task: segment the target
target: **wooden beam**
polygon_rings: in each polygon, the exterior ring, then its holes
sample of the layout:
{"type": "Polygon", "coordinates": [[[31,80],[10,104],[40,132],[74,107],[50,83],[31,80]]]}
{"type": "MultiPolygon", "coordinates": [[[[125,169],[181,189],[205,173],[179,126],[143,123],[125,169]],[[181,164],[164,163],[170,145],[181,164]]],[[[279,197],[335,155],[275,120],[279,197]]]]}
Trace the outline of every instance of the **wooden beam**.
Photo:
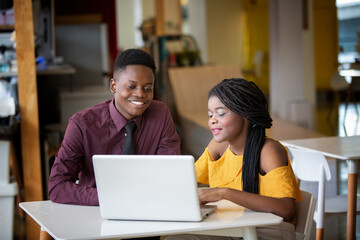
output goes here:
{"type": "Polygon", "coordinates": [[[156,0],[156,26],[155,24],[156,30],[155,28],[157,37],[158,36],[160,36],[164,35],[164,0],[156,0]]]}
{"type": "Polygon", "coordinates": [[[75,15],[57,16],[55,18],[55,24],[63,25],[65,24],[69,25],[74,24],[98,24],[103,22],[103,18],[101,13],[97,13],[93,14],[79,14],[75,15]]]}
{"type": "MultiPolygon", "coordinates": [[[[16,49],[18,72],[18,89],[20,113],[22,159],[23,169],[25,201],[30,201],[43,200],[42,180],[41,169],[40,141],[39,132],[38,105],[37,84],[36,77],[34,37],[34,31],[32,9],[32,0],[15,0],[14,5],[15,28],[16,34],[16,49]]],[[[27,239],[39,239],[40,227],[27,215],[26,222],[27,239]]]]}
{"type": "Polygon", "coordinates": [[[182,31],[181,24],[182,26],[182,12],[181,7],[180,0],[156,0],[155,5],[156,3],[156,17],[155,19],[156,23],[155,27],[156,27],[155,31],[157,36],[170,35],[181,35],[182,31]]]}

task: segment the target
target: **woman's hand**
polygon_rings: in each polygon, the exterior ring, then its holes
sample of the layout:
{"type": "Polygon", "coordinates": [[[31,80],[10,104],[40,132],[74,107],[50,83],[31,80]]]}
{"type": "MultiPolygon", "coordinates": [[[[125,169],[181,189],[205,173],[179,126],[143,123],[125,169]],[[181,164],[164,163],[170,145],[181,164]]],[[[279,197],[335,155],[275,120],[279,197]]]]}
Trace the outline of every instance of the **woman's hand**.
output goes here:
{"type": "Polygon", "coordinates": [[[199,199],[200,204],[205,204],[211,202],[215,202],[223,199],[223,193],[225,189],[223,188],[205,188],[201,189],[198,189],[198,193],[199,199]]]}

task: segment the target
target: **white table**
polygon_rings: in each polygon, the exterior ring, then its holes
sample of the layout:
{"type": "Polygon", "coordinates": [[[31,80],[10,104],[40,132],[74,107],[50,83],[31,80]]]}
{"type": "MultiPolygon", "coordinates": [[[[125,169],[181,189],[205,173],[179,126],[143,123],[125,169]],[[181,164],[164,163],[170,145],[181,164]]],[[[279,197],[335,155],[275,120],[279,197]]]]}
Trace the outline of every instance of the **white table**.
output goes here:
{"type": "Polygon", "coordinates": [[[348,198],[347,221],[347,239],[356,239],[356,215],[357,193],[357,180],[358,176],[357,169],[357,161],[360,160],[360,136],[353,136],[349,137],[333,137],[313,138],[281,141],[283,145],[297,148],[308,149],[318,151],[324,154],[325,156],[335,158],[341,160],[346,160],[348,163],[348,198]]]}
{"type": "Polygon", "coordinates": [[[189,233],[229,236],[241,236],[247,239],[257,239],[255,227],[259,226],[274,225],[282,222],[282,218],[270,213],[255,212],[244,208],[225,200],[215,203],[218,207],[214,213],[201,222],[171,222],[149,221],[131,221],[109,220],[102,219],[100,215],[99,207],[94,207],[73,205],[59,204],[48,201],[26,202],[20,203],[20,207],[36,221],[41,227],[45,231],[51,235],[54,239],[98,239],[121,238],[127,238],[153,236],[189,233]]]}

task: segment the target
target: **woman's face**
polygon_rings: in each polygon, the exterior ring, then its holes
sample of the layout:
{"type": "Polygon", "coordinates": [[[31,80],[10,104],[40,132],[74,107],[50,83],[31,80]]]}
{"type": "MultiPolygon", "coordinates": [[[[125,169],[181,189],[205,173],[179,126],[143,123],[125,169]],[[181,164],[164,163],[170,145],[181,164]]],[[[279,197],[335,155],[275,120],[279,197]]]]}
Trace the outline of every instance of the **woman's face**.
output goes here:
{"type": "Polygon", "coordinates": [[[212,133],[213,137],[216,142],[225,142],[223,141],[233,142],[240,138],[246,138],[248,132],[249,122],[245,118],[238,114],[233,112],[226,107],[219,99],[219,98],[215,96],[211,96],[208,101],[208,112],[209,118],[208,123],[212,133]]]}

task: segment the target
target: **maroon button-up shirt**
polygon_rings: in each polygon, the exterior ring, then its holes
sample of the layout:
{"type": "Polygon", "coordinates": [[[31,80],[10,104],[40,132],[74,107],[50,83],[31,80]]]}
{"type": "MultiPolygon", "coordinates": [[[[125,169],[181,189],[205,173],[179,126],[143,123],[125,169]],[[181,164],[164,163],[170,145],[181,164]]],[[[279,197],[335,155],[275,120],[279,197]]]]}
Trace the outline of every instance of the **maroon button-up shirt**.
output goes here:
{"type": "MultiPolygon", "coordinates": [[[[99,205],[92,161],[93,154],[121,154],[125,138],[125,131],[124,127],[127,121],[117,110],[114,105],[114,100],[112,99],[86,109],[75,114],[70,118],[65,135],[51,171],[49,179],[49,197],[53,202],[83,205],[99,205]]],[[[180,154],[180,140],[176,132],[175,127],[168,108],[164,103],[154,100],[146,111],[140,116],[134,119],[136,123],[137,127],[133,134],[135,149],[135,154],[152,155],[171,155],[180,154]]]]}

